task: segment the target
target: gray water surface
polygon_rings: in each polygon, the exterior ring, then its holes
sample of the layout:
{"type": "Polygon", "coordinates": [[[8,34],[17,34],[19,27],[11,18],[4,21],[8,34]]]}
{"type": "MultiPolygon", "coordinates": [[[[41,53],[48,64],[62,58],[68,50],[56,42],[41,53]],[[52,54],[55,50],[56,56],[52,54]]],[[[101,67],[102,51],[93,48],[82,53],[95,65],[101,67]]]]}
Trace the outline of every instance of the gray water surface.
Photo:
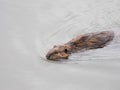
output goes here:
{"type": "Polygon", "coordinates": [[[120,90],[120,1],[118,0],[58,0],[0,0],[0,90],[120,90]],[[103,31],[106,30],[113,30],[115,33],[115,37],[113,41],[106,47],[100,49],[85,51],[87,52],[78,53],[71,55],[69,59],[64,61],[56,62],[47,61],[45,57],[47,51],[55,45],[62,44],[70,40],[78,35],[91,32],[103,31]]]}

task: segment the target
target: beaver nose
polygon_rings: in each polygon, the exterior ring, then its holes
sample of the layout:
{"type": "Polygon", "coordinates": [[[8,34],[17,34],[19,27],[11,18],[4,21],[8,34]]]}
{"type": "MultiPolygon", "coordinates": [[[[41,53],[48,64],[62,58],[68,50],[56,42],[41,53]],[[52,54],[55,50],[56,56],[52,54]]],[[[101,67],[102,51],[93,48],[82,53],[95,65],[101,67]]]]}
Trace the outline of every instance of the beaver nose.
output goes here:
{"type": "Polygon", "coordinates": [[[51,54],[49,52],[46,56],[46,57],[49,61],[51,58],[51,54]]]}
{"type": "Polygon", "coordinates": [[[46,57],[48,59],[50,59],[50,54],[47,54],[46,57]]]}

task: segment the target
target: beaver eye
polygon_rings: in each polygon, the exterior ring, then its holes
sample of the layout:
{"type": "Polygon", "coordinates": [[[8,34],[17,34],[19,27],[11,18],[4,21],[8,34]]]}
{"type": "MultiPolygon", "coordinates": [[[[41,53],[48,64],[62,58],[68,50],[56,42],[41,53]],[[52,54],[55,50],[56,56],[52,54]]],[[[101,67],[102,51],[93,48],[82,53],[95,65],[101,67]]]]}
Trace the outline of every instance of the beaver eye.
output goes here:
{"type": "Polygon", "coordinates": [[[66,53],[69,51],[66,49],[63,51],[66,53]]]}

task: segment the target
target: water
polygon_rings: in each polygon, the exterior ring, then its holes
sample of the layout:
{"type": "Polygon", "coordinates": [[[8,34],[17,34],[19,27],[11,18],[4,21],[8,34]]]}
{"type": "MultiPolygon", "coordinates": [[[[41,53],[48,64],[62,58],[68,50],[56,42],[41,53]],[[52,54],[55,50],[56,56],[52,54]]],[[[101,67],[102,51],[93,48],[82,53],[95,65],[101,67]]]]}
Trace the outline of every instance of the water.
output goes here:
{"type": "Polygon", "coordinates": [[[120,0],[99,0],[101,1],[93,0],[44,0],[0,0],[0,42],[1,40],[0,47],[0,90],[120,90],[120,57],[120,0]],[[73,54],[68,60],[59,62],[53,62],[45,60],[45,56],[48,50],[55,45],[62,44],[81,34],[86,33],[92,32],[103,31],[104,30],[113,30],[115,33],[115,37],[113,41],[106,47],[101,49],[91,50],[81,53],[73,54]]]}

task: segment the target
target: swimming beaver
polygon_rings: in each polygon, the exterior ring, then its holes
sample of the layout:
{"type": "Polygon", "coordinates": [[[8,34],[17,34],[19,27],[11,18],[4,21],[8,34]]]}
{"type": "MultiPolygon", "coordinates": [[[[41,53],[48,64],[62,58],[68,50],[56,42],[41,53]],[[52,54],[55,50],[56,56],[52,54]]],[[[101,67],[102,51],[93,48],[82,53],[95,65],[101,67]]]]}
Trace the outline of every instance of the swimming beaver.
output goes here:
{"type": "Polygon", "coordinates": [[[47,54],[46,57],[48,60],[57,60],[64,59],[68,59],[69,55],[73,53],[75,53],[79,51],[94,49],[101,48],[108,44],[112,39],[113,41],[114,35],[115,34],[111,31],[103,31],[101,32],[89,33],[78,36],[70,41],[66,43],[63,45],[54,46],[47,54]]]}

